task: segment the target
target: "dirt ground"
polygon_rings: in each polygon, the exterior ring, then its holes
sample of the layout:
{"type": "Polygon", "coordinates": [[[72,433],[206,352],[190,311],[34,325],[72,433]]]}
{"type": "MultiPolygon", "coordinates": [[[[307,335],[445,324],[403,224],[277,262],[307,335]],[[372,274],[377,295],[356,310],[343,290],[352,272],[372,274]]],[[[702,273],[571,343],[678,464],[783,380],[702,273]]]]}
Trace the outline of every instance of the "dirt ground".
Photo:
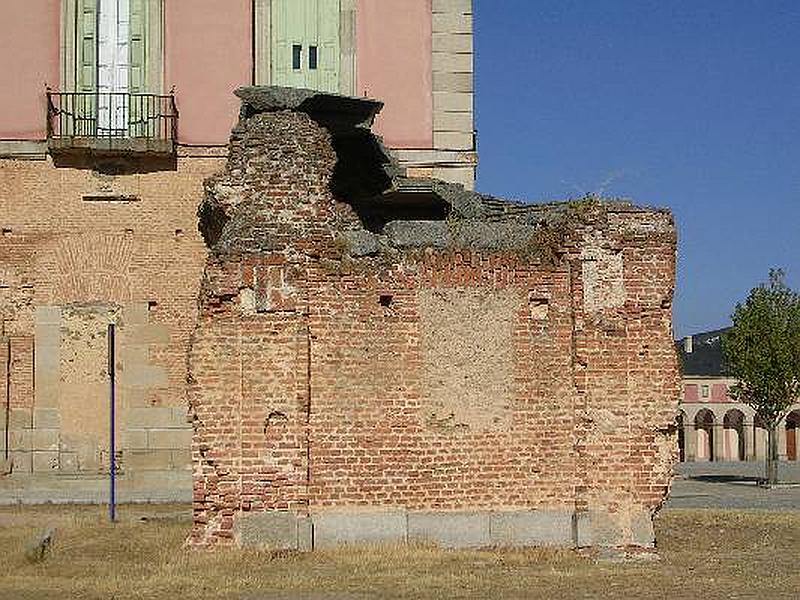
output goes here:
{"type": "Polygon", "coordinates": [[[0,545],[4,561],[0,571],[0,599],[124,598],[169,600],[212,598],[252,600],[346,600],[370,598],[670,598],[795,599],[800,597],[800,511],[779,512],[693,509],[665,509],[657,519],[659,560],[631,562],[598,561],[567,550],[506,550],[447,551],[425,546],[357,546],[305,554],[240,551],[199,552],[182,547],[190,525],[187,506],[122,506],[118,523],[109,525],[102,507],[43,507],[0,508],[0,545]],[[51,552],[41,563],[31,563],[24,552],[38,533],[49,528],[54,530],[51,552]]]}

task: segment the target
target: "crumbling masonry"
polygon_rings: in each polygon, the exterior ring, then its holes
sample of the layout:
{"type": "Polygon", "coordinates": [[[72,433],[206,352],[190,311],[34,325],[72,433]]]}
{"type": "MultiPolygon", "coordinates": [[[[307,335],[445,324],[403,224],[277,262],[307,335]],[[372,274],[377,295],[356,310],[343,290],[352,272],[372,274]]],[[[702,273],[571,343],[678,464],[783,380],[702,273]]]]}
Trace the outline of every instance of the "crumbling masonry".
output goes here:
{"type": "Polygon", "coordinates": [[[189,352],[189,403],[194,426],[194,528],[189,542],[201,546],[240,544],[305,549],[343,542],[429,540],[448,546],[519,545],[653,545],[652,518],[668,490],[675,448],[674,419],[678,396],[678,372],[670,330],[676,235],[670,212],[596,200],[528,206],[470,193],[452,185],[400,177],[368,127],[381,105],[374,102],[278,88],[243,88],[241,120],[233,132],[226,171],[207,181],[200,228],[210,249],[201,288],[199,316],[189,352]]]}

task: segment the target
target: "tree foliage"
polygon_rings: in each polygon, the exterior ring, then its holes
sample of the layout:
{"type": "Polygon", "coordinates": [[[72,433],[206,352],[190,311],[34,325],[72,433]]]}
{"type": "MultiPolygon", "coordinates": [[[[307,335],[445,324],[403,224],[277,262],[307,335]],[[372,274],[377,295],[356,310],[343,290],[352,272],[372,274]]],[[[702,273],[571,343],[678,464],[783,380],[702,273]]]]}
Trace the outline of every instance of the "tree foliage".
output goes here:
{"type": "Polygon", "coordinates": [[[752,289],[745,302],[737,305],[732,316],[733,326],[721,337],[727,373],[739,382],[730,390],[736,399],[751,406],[765,422],[778,422],[784,417],[789,407],[800,395],[800,295],[786,286],[782,270],[770,270],[769,282],[752,289]]]}
{"type": "Polygon", "coordinates": [[[777,476],[777,450],[775,430],[792,405],[800,396],[800,295],[785,284],[783,270],[771,270],[768,282],[752,289],[746,301],[737,305],[732,316],[733,325],[721,338],[727,374],[736,379],[737,383],[730,390],[731,396],[753,408],[768,430],[767,475],[769,483],[775,483],[777,476]]]}

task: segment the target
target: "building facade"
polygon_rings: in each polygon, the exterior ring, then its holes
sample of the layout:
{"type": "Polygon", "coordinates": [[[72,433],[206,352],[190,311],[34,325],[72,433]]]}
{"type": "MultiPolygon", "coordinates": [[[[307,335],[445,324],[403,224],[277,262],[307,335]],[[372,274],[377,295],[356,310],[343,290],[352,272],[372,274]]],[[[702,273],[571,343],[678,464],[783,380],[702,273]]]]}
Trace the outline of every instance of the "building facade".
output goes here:
{"type": "Polygon", "coordinates": [[[231,92],[244,84],[276,84],[378,98],[385,104],[374,125],[401,168],[411,177],[435,177],[472,187],[476,160],[473,129],[472,20],[470,0],[40,0],[5,2],[0,9],[0,73],[7,84],[0,93],[0,337],[0,380],[2,472],[0,500],[96,500],[105,496],[102,474],[110,464],[107,324],[116,324],[118,464],[122,497],[131,500],[189,499],[191,426],[186,417],[186,352],[195,320],[205,249],[197,228],[197,207],[204,194],[203,181],[224,167],[230,133],[239,115],[239,101],[231,92]]]}
{"type": "MultiPolygon", "coordinates": [[[[695,462],[702,461],[728,462],[760,460],[766,457],[767,433],[752,408],[731,398],[728,391],[736,381],[724,375],[723,358],[720,336],[724,333],[724,329],[687,336],[677,344],[683,372],[683,389],[678,419],[680,456],[681,461],[695,462]]],[[[800,405],[794,405],[777,429],[779,460],[797,461],[798,457],[797,445],[800,422],[800,405]]]]}

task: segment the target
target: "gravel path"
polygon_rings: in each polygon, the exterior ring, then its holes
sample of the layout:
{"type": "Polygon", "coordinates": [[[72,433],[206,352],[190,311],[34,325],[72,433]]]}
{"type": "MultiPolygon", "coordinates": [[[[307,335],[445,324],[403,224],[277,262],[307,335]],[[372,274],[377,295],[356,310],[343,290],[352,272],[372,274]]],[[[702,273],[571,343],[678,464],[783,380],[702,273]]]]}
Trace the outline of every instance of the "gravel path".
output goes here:
{"type": "Polygon", "coordinates": [[[757,480],[763,476],[764,466],[762,462],[755,463],[683,463],[676,467],[676,474],[666,508],[721,508],[770,510],[774,511],[793,510],[800,510],[800,463],[781,463],[779,467],[779,486],[769,490],[758,487],[757,480]]]}

